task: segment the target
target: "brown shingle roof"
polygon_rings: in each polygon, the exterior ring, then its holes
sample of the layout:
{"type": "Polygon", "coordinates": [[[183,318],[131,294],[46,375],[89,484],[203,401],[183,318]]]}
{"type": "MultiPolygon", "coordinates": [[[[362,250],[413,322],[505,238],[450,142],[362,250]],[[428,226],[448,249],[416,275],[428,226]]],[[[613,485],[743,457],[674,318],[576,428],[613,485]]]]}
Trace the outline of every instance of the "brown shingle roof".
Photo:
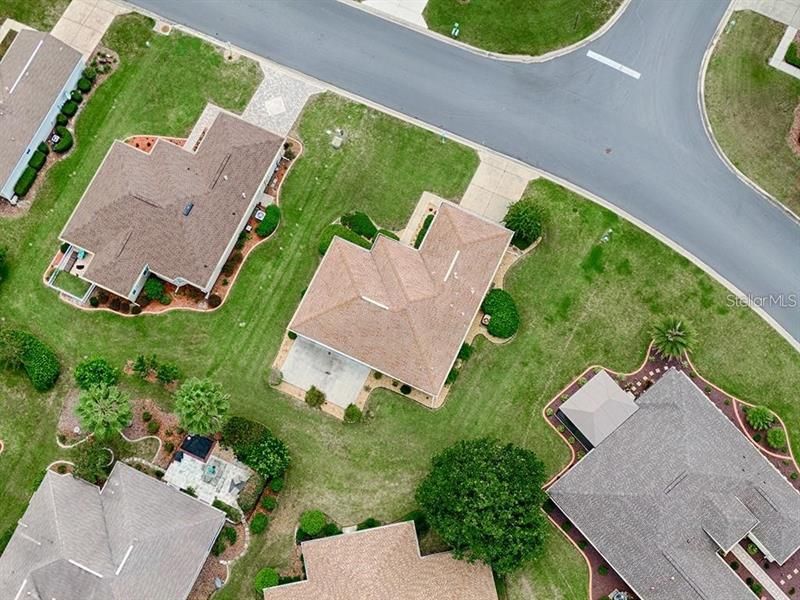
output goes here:
{"type": "Polygon", "coordinates": [[[491,570],[483,563],[470,563],[454,559],[448,552],[420,557],[413,521],[302,543],[302,549],[307,579],[301,582],[265,589],[264,600],[354,600],[492,600],[498,600],[491,570]]]}
{"type": "Polygon", "coordinates": [[[512,232],[448,202],[443,202],[419,251],[380,235],[369,252],[337,237],[333,241],[289,326],[297,334],[327,346],[427,393],[438,394],[511,239],[512,232]]]}
{"type": "Polygon", "coordinates": [[[0,184],[6,181],[56,100],[58,95],[81,59],[81,53],[48,34],[30,30],[19,32],[0,62],[0,184]]]}
{"type": "Polygon", "coordinates": [[[115,142],[61,234],[63,240],[89,251],[94,255],[84,274],[85,278],[126,297],[144,268],[173,280],[180,278],[200,287],[206,287],[229,242],[239,233],[238,227],[264,175],[282,146],[284,139],[228,113],[220,113],[206,134],[196,153],[162,140],[157,141],[149,155],[120,141],[115,142]],[[187,217],[183,211],[190,202],[193,206],[187,217]]]}

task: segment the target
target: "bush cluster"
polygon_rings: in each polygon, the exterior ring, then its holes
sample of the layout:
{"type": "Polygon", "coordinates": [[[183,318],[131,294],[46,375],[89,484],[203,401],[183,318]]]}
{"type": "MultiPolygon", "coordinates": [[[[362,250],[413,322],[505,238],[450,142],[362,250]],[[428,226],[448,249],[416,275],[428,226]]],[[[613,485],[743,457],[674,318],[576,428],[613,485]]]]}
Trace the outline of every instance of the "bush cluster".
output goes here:
{"type": "Polygon", "coordinates": [[[318,247],[320,255],[324,255],[331,244],[335,235],[342,238],[366,249],[370,249],[372,245],[370,241],[354,232],[341,224],[330,224],[323,230],[318,247]]]}
{"type": "Polygon", "coordinates": [[[428,214],[423,222],[423,224],[416,237],[414,244],[414,248],[418,249],[421,245],[433,220],[434,216],[433,214],[428,214]]]}
{"type": "Polygon", "coordinates": [[[357,525],[357,530],[363,530],[379,527],[383,524],[378,520],[370,517],[366,519],[357,525]]]}
{"type": "Polygon", "coordinates": [[[490,291],[485,298],[481,307],[484,313],[488,314],[491,318],[487,327],[490,334],[500,338],[509,338],[517,332],[520,320],[516,305],[510,294],[504,290],[496,288],[490,291]]]}
{"type": "Polygon", "coordinates": [[[265,214],[264,219],[260,222],[256,228],[256,233],[260,238],[265,238],[272,234],[278,227],[280,220],[280,210],[278,206],[274,204],[270,204],[265,210],[265,214]]]}
{"type": "Polygon", "coordinates": [[[290,456],[287,448],[283,442],[272,434],[266,427],[259,423],[240,417],[234,416],[229,419],[222,428],[222,440],[223,444],[233,450],[238,459],[243,462],[267,480],[279,478],[289,466],[290,456]]]}
{"type": "Polygon", "coordinates": [[[50,149],[48,145],[43,141],[38,144],[37,149],[41,154],[47,155],[50,153],[50,149]]]}
{"type": "Polygon", "coordinates": [[[59,126],[65,126],[68,124],[69,120],[65,115],[59,112],[56,117],[56,125],[59,126]]]}
{"type": "Polygon", "coordinates": [[[29,332],[18,330],[12,330],[3,336],[3,343],[9,346],[3,349],[4,354],[8,353],[13,355],[13,359],[8,365],[23,369],[35,389],[39,391],[47,391],[53,387],[60,374],[60,364],[58,358],[53,350],[29,332]]]}
{"type": "Polygon", "coordinates": [[[227,260],[224,264],[221,270],[222,274],[226,276],[232,276],[236,269],[243,259],[243,255],[241,251],[235,249],[230,255],[227,260]]]}
{"type": "Polygon", "coordinates": [[[158,381],[164,384],[168,384],[184,377],[178,366],[173,363],[167,362],[160,362],[155,354],[148,356],[139,354],[135,359],[133,365],[133,371],[143,379],[154,373],[158,381]]]}
{"type": "Polygon", "coordinates": [[[373,240],[378,233],[378,229],[366,213],[359,211],[345,214],[341,218],[341,224],[343,225],[358,235],[370,240],[373,240]]]}
{"type": "Polygon", "coordinates": [[[28,165],[23,171],[14,188],[14,193],[21,198],[25,196],[32,186],[36,178],[38,173],[36,169],[28,165]]]}

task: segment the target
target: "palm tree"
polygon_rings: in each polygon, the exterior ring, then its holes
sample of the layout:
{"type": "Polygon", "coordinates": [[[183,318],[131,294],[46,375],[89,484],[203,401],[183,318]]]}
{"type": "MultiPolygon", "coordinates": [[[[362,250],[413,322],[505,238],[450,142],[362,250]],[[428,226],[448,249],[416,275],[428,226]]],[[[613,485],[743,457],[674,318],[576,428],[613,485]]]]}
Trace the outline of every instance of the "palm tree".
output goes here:
{"type": "Polygon", "coordinates": [[[193,378],[183,383],[176,393],[176,403],[175,408],[180,420],[181,426],[191,433],[203,435],[214,433],[220,430],[226,418],[229,408],[229,395],[224,393],[220,384],[214,382],[207,378],[203,379],[193,378]]]}
{"type": "Polygon", "coordinates": [[[693,336],[690,330],[684,321],[676,317],[668,317],[659,324],[653,327],[652,333],[654,346],[661,355],[666,358],[680,358],[686,353],[691,352],[693,344],[693,336]]]}
{"type": "Polygon", "coordinates": [[[91,432],[99,439],[107,439],[130,424],[132,417],[132,410],[129,397],[117,387],[104,384],[92,385],[88,390],[82,393],[75,410],[83,428],[91,432]]]}

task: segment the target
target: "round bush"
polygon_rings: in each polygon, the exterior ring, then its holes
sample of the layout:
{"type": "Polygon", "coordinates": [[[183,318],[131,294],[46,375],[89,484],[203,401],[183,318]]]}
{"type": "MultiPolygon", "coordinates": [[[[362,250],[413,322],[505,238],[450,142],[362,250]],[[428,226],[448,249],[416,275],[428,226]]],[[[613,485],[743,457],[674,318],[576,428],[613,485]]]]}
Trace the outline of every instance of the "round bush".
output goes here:
{"type": "Polygon", "coordinates": [[[504,219],[504,225],[514,232],[512,243],[520,249],[525,249],[535,242],[542,235],[542,214],[540,209],[533,199],[529,198],[524,198],[510,207],[504,219]]]}
{"type": "Polygon", "coordinates": [[[209,305],[211,308],[215,308],[221,305],[222,301],[222,299],[219,295],[215,294],[211,294],[208,301],[209,305]]]}
{"type": "Polygon", "coordinates": [[[362,420],[362,412],[357,405],[351,403],[346,407],[344,415],[344,419],[346,423],[356,423],[362,420]]]}
{"type": "Polygon", "coordinates": [[[784,432],[782,428],[777,427],[769,430],[766,437],[768,445],[774,449],[781,449],[785,448],[786,444],[786,437],[784,432]]]}
{"type": "Polygon", "coordinates": [[[272,511],[277,508],[277,501],[275,497],[269,495],[265,495],[261,501],[261,505],[265,510],[272,511]]]}
{"type": "Polygon", "coordinates": [[[265,588],[273,587],[279,585],[280,577],[276,570],[271,568],[263,568],[256,575],[254,584],[255,590],[260,596],[265,588]]]}
{"type": "Polygon", "coordinates": [[[84,78],[90,81],[90,82],[94,82],[96,78],[97,72],[93,67],[90,66],[85,68],[82,74],[84,78]]]}
{"type": "Polygon", "coordinates": [[[60,113],[56,116],[56,122],[57,126],[66,126],[69,120],[64,114],[60,113]]]}
{"type": "Polygon", "coordinates": [[[140,314],[142,310],[140,305],[133,305],[131,308],[131,314],[136,315],[140,314]]]}
{"type": "Polygon", "coordinates": [[[270,489],[275,493],[281,492],[284,487],[284,479],[281,477],[277,477],[272,479],[269,485],[270,489]]]}
{"type": "Polygon", "coordinates": [[[37,149],[40,152],[45,155],[49,154],[50,150],[49,146],[43,141],[38,144],[37,149]]]}
{"type": "Polygon", "coordinates": [[[73,90],[70,94],[70,99],[77,104],[81,103],[83,99],[83,96],[81,92],[77,90],[73,90]]]}
{"type": "Polygon", "coordinates": [[[92,84],[90,80],[82,76],[77,83],[77,89],[84,93],[91,91],[92,84]]]}
{"type": "Polygon", "coordinates": [[[489,333],[495,337],[504,338],[510,338],[516,333],[519,327],[519,315],[513,299],[509,293],[499,288],[495,288],[490,291],[485,298],[481,307],[484,313],[488,314],[491,318],[487,327],[489,333]]]}
{"type": "Polygon", "coordinates": [[[56,126],[56,132],[60,137],[59,141],[53,146],[53,150],[58,153],[63,153],[68,151],[73,146],[73,138],[71,133],[65,126],[56,126]]]}
{"type": "Polygon", "coordinates": [[[346,214],[341,217],[341,224],[357,234],[371,240],[377,235],[378,229],[367,214],[360,211],[346,214]]]}
{"type": "Polygon", "coordinates": [[[266,514],[262,513],[257,513],[253,518],[250,523],[250,529],[251,533],[256,534],[260,534],[266,531],[269,521],[269,519],[266,514]]]}
{"type": "Polygon", "coordinates": [[[300,528],[306,533],[311,536],[314,536],[320,533],[326,524],[327,520],[324,514],[318,510],[311,510],[303,513],[300,519],[300,528]]]}
{"type": "Polygon", "coordinates": [[[90,305],[95,308],[99,306],[99,300],[97,296],[92,296],[89,301],[90,305]]]}
{"type": "Polygon", "coordinates": [[[747,421],[753,429],[760,430],[765,430],[771,427],[775,419],[774,413],[764,406],[755,406],[747,409],[746,414],[747,421]]]}
{"type": "Polygon", "coordinates": [[[265,217],[256,228],[256,233],[259,237],[264,238],[272,234],[277,228],[280,221],[280,210],[278,206],[273,204],[268,206],[265,211],[265,217]]]}
{"type": "Polygon", "coordinates": [[[77,111],[78,107],[77,103],[71,100],[65,102],[61,109],[61,113],[68,117],[74,116],[77,111]]]}
{"type": "Polygon", "coordinates": [[[412,389],[410,385],[406,384],[402,384],[400,388],[400,392],[405,395],[407,395],[411,393],[412,389]]]}

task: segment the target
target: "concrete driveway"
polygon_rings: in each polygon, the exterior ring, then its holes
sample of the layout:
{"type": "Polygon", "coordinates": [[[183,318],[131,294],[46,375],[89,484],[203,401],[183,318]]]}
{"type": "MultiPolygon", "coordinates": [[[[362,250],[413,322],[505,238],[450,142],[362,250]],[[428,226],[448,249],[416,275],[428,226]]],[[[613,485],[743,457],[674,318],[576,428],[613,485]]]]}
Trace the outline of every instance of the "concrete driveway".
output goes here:
{"type": "Polygon", "coordinates": [[[355,402],[366,381],[371,369],[343,355],[325,348],[313,342],[298,337],[292,346],[282,368],[283,380],[306,391],[313,385],[325,393],[327,401],[344,409],[350,404],[355,402]]]}
{"type": "Polygon", "coordinates": [[[72,0],[64,13],[52,30],[52,35],[75,48],[83,54],[84,58],[88,60],[116,15],[127,11],[123,8],[107,0],[72,0]]]}

